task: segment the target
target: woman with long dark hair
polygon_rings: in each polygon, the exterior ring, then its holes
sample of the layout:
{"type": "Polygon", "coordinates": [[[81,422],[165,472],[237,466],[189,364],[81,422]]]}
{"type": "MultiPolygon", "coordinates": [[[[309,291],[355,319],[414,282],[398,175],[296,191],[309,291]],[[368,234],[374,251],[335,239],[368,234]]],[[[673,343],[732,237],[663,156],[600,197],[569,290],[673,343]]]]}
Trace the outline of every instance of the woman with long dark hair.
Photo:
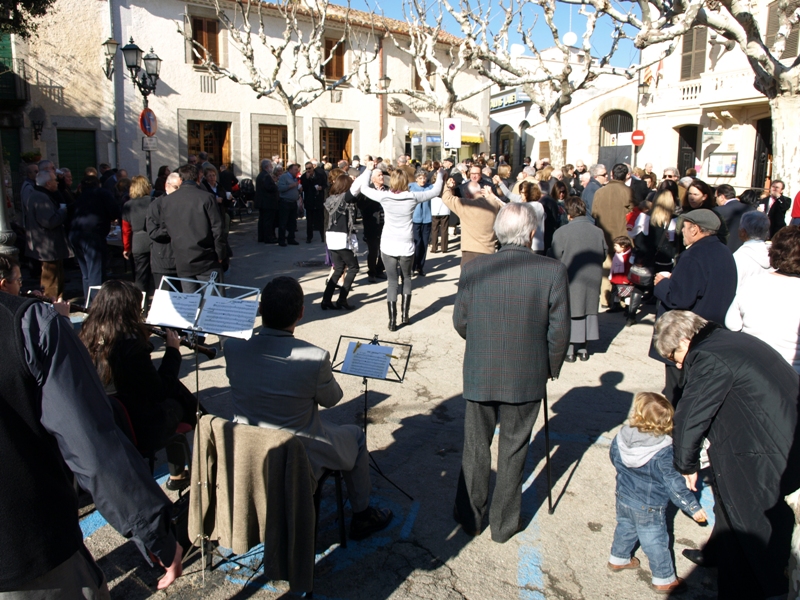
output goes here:
{"type": "Polygon", "coordinates": [[[432,188],[423,192],[410,192],[408,177],[405,171],[399,168],[392,172],[389,191],[383,191],[367,187],[375,162],[368,161],[366,169],[354,182],[354,193],[360,192],[366,197],[381,203],[384,209],[385,221],[381,239],[381,252],[388,279],[387,299],[389,316],[389,331],[396,331],[398,283],[398,267],[401,272],[402,286],[401,318],[403,326],[410,323],[409,311],[412,286],[411,273],[414,250],[412,226],[412,215],[417,204],[441,195],[444,179],[444,173],[441,169],[432,188]]]}
{"type": "Polygon", "coordinates": [[[170,477],[167,487],[172,490],[183,489],[190,483],[185,468],[189,457],[183,444],[168,444],[180,422],[195,426],[197,401],[179,379],[181,356],[179,349],[180,340],[177,334],[168,329],[165,352],[158,370],[154,367],[150,357],[153,347],[148,340],[149,335],[141,318],[142,293],[129,281],[112,280],[105,283],[92,302],[91,312],[82,325],[80,336],[87,348],[107,394],[116,398],[124,405],[130,419],[138,450],[146,456],[166,446],[170,477]]]}
{"type": "Polygon", "coordinates": [[[355,233],[356,196],[351,192],[352,180],[346,173],[342,172],[332,182],[324,206],[328,216],[328,226],[325,239],[333,264],[333,271],[328,280],[323,296],[321,306],[322,310],[333,309],[351,310],[355,308],[346,301],[359,268],[358,260],[355,254],[357,250],[357,240],[355,233]],[[346,267],[346,275],[336,303],[332,303],[332,297],[338,282],[346,267]]]}

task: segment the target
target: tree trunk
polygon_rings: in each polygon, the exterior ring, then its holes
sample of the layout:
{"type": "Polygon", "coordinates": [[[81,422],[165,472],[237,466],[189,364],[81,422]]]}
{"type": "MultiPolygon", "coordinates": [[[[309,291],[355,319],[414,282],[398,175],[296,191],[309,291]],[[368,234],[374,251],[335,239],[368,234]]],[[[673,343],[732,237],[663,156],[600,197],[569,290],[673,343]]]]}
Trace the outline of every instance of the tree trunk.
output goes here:
{"type": "Polygon", "coordinates": [[[284,100],[283,102],[287,119],[287,162],[285,166],[287,169],[289,165],[297,162],[297,118],[296,114],[297,110],[295,106],[288,100],[284,100]]]}
{"type": "Polygon", "coordinates": [[[563,141],[561,123],[561,110],[557,107],[547,121],[548,129],[548,136],[550,148],[550,164],[556,168],[560,168],[565,165],[565,157],[563,154],[563,141]]]}
{"type": "Polygon", "coordinates": [[[797,144],[796,133],[800,128],[800,97],[787,92],[770,100],[772,127],[773,160],[772,179],[779,179],[785,182],[785,194],[793,197],[800,189],[800,149],[797,144]]]}

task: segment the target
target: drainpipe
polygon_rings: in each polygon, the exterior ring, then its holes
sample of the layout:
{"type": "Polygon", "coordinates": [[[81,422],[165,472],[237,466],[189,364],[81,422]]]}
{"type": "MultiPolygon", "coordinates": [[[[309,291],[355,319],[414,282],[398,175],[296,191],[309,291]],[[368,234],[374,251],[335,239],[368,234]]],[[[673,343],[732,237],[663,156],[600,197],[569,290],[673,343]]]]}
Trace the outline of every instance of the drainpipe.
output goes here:
{"type": "MultiPolygon", "coordinates": [[[[379,145],[383,141],[384,135],[384,117],[385,105],[389,94],[383,94],[381,97],[379,107],[379,145]]],[[[382,36],[378,41],[379,45],[379,81],[384,75],[384,61],[383,38],[382,36]]]]}
{"type": "MultiPolygon", "coordinates": [[[[117,116],[117,87],[116,78],[112,78],[112,142],[114,149],[110,162],[113,162],[112,168],[118,168],[119,164],[119,154],[117,116]]],[[[114,4],[113,0],[108,0],[109,13],[110,37],[114,38],[115,31],[114,24],[114,4]]],[[[124,46],[125,39],[118,40],[124,46]]],[[[124,80],[124,71],[123,73],[123,82],[124,80]]]]}

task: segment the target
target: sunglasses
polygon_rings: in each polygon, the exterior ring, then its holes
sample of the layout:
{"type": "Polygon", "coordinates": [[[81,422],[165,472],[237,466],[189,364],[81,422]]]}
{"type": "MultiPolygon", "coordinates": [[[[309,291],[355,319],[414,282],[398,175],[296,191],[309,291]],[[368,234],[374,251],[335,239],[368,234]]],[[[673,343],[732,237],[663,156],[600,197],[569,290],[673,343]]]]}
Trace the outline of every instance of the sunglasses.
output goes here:
{"type": "Polygon", "coordinates": [[[669,175],[665,174],[664,173],[663,178],[670,179],[676,179],[679,178],[675,175],[669,175]]]}

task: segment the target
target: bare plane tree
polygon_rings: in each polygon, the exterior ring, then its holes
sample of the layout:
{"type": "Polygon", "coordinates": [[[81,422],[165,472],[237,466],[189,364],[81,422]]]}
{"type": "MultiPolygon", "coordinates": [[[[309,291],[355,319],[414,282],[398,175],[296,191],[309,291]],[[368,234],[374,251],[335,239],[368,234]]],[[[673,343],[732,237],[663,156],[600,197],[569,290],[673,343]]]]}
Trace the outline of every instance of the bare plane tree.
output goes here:
{"type": "Polygon", "coordinates": [[[404,95],[410,98],[409,107],[416,112],[431,112],[437,115],[441,131],[444,118],[453,117],[460,114],[477,120],[479,116],[465,107],[464,102],[484,92],[492,85],[492,81],[473,78],[474,84],[465,88],[457,85],[456,79],[471,68],[471,52],[467,39],[460,39],[443,31],[442,26],[444,11],[441,4],[437,5],[438,12],[432,15],[427,4],[418,0],[403,0],[403,9],[407,30],[402,38],[385,27],[386,36],[390,38],[395,46],[413,65],[416,72],[418,85],[400,86],[384,90],[375,90],[367,77],[361,81],[361,88],[368,93],[391,96],[404,95]],[[427,23],[430,16],[434,24],[427,23]]]}
{"type": "Polygon", "coordinates": [[[771,110],[773,138],[773,176],[783,178],[796,191],[800,186],[800,151],[796,142],[800,121],[800,56],[788,62],[780,60],[790,32],[800,24],[800,0],[780,0],[777,4],[779,27],[771,47],[767,47],[765,32],[761,31],[753,13],[753,3],[740,0],[685,0],[679,3],[671,0],[621,0],[613,4],[605,0],[558,0],[565,3],[588,6],[613,18],[617,22],[638,29],[634,42],[635,46],[641,49],[678,38],[696,26],[705,26],[738,46],[745,55],[754,74],[754,87],[768,98],[771,110]]]}
{"type": "Polygon", "coordinates": [[[562,148],[561,110],[571,103],[575,92],[585,89],[602,74],[617,75],[632,78],[641,65],[626,69],[609,68],[611,59],[625,35],[622,24],[617,22],[611,36],[612,42],[608,52],[600,58],[592,58],[592,39],[600,12],[587,10],[581,12],[587,18],[578,48],[563,44],[555,19],[557,0],[501,0],[495,4],[469,0],[460,0],[458,7],[446,2],[447,9],[460,25],[462,34],[470,41],[473,63],[481,74],[500,86],[522,87],[547,123],[551,162],[555,165],[563,165],[565,161],[562,148]],[[526,22],[524,12],[534,6],[539,8],[550,35],[534,34],[535,20],[526,22]],[[518,59],[510,49],[510,34],[515,31],[520,35],[526,49],[533,55],[533,59],[518,59]],[[498,31],[490,30],[493,10],[499,12],[503,18],[498,31]],[[544,38],[553,44],[545,53],[540,40],[544,38]]]}
{"type": "Polygon", "coordinates": [[[267,96],[277,99],[283,106],[287,119],[288,158],[291,163],[297,161],[297,113],[322,95],[347,83],[377,55],[369,28],[363,28],[356,34],[351,26],[349,6],[330,5],[329,0],[283,0],[278,4],[268,4],[255,0],[235,0],[232,17],[222,9],[220,0],[215,0],[217,17],[228,30],[231,44],[241,56],[244,70],[221,66],[210,52],[193,38],[191,31],[178,23],[178,31],[192,46],[193,54],[213,77],[226,78],[252,89],[259,98],[267,96]],[[352,59],[349,65],[345,64],[337,79],[331,79],[328,67],[343,47],[351,50],[352,59]],[[280,37],[270,37],[267,24],[269,19],[281,20],[284,27],[280,37]],[[341,34],[332,46],[326,49],[326,32],[330,38],[331,23],[341,34]],[[257,56],[254,40],[267,50],[269,57],[257,56]]]}

